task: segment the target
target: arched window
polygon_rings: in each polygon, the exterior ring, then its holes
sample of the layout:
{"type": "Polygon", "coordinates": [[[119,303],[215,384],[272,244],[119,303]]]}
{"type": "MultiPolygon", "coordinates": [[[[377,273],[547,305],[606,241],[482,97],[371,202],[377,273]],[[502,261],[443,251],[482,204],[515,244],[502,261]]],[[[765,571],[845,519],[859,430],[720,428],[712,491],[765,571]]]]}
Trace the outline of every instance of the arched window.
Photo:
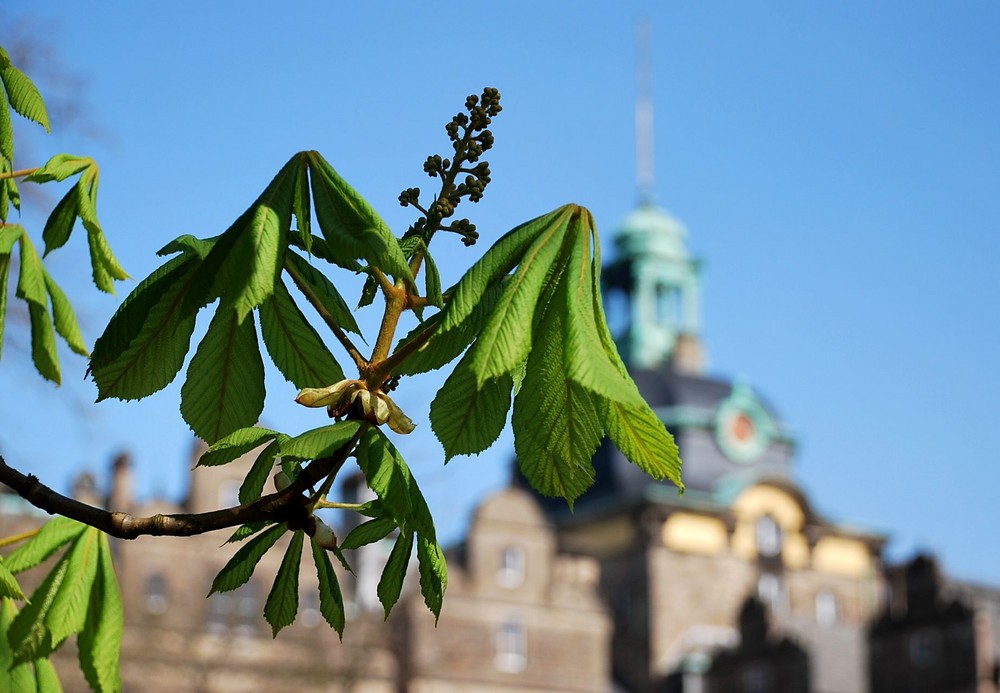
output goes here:
{"type": "Polygon", "coordinates": [[[760,556],[770,558],[780,556],[782,549],[782,533],[781,528],[773,517],[769,515],[763,515],[757,520],[756,527],[756,539],[758,552],[760,556]]]}
{"type": "Polygon", "coordinates": [[[515,588],[519,586],[523,583],[525,575],[525,554],[522,547],[514,545],[508,545],[502,551],[500,557],[500,563],[496,578],[498,584],[507,588],[515,588]]]}
{"type": "Polygon", "coordinates": [[[500,627],[496,635],[496,649],[495,664],[496,668],[504,672],[515,673],[525,670],[527,657],[526,636],[524,625],[516,619],[508,619],[500,627]]]}

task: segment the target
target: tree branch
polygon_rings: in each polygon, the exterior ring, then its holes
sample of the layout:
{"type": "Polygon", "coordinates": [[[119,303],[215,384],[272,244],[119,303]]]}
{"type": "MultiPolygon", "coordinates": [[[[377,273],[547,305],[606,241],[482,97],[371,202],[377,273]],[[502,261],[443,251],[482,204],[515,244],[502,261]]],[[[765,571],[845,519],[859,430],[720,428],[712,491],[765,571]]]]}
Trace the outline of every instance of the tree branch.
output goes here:
{"type": "Polygon", "coordinates": [[[282,491],[266,495],[252,503],[203,513],[161,514],[145,517],[137,517],[125,512],[107,510],[86,504],[58,493],[38,480],[34,475],[26,475],[7,464],[4,458],[0,455],[0,481],[37,508],[81,522],[120,539],[133,539],[143,535],[166,536],[192,536],[256,521],[287,522],[296,528],[310,529],[310,499],[303,495],[304,491],[326,477],[339,471],[356,443],[369,425],[364,422],[355,437],[331,456],[314,460],[302,470],[294,482],[282,491]]]}

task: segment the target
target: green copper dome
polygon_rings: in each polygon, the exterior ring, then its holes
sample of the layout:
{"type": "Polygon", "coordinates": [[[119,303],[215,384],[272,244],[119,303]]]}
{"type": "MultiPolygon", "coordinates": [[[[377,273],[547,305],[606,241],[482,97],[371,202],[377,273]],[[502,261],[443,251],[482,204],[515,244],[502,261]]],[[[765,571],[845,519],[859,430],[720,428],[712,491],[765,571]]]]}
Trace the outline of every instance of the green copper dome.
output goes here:
{"type": "Polygon", "coordinates": [[[683,224],[665,210],[652,204],[643,204],[627,216],[619,230],[615,240],[619,256],[626,257],[651,257],[674,260],[685,260],[689,258],[686,246],[687,231],[683,224]]]}

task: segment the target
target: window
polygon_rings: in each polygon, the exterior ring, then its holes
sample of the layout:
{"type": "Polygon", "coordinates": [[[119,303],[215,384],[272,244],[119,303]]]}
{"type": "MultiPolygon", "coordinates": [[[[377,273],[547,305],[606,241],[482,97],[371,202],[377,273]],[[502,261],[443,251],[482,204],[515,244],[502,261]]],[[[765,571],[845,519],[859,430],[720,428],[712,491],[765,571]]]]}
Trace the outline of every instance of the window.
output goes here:
{"type": "Polygon", "coordinates": [[[772,573],[764,573],[760,575],[758,582],[758,597],[763,604],[775,610],[780,609],[785,606],[785,595],[784,586],[782,580],[779,576],[772,573]]]}
{"type": "Polygon", "coordinates": [[[756,536],[758,552],[762,557],[773,557],[780,556],[782,549],[782,535],[780,527],[773,517],[769,515],[764,515],[757,520],[756,527],[756,536]]]}
{"type": "Polygon", "coordinates": [[[261,620],[261,608],[259,591],[255,582],[250,582],[232,591],[213,594],[209,599],[208,613],[206,617],[206,630],[218,634],[223,634],[231,631],[238,635],[252,635],[256,633],[261,620]]]}
{"type": "Polygon", "coordinates": [[[519,586],[523,583],[525,574],[525,555],[523,549],[519,546],[512,545],[504,548],[500,556],[500,564],[496,578],[499,585],[508,588],[514,588],[519,586]]]}
{"type": "Polygon", "coordinates": [[[526,637],[524,625],[517,620],[509,619],[502,624],[496,635],[496,648],[495,665],[497,669],[511,673],[519,672],[525,670],[527,653],[526,646],[526,637]]]}
{"type": "Polygon", "coordinates": [[[817,624],[824,627],[829,627],[837,623],[839,615],[838,601],[836,595],[831,592],[825,591],[817,593],[815,600],[815,616],[817,624]]]}
{"type": "Polygon", "coordinates": [[[168,603],[168,594],[166,578],[162,573],[156,572],[147,576],[145,589],[144,606],[147,613],[154,615],[161,615],[167,611],[168,603]]]}

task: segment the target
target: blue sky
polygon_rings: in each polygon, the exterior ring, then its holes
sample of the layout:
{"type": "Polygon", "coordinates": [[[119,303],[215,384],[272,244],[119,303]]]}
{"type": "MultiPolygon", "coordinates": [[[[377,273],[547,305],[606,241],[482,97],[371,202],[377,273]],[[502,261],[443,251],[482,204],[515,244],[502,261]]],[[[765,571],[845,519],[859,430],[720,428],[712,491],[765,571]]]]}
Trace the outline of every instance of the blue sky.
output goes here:
{"type": "MultiPolygon", "coordinates": [[[[989,2],[771,3],[509,2],[498,8],[445,3],[419,8],[389,3],[302,3],[275,11],[273,3],[104,3],[100,7],[13,2],[7,12],[35,14],[41,40],[52,44],[85,84],[88,119],[102,134],[73,129],[31,143],[39,158],[61,150],[93,155],[103,167],[99,214],[125,269],[140,279],[159,264],[153,252],[178,234],[213,235],[227,228],[295,151],[317,148],[401,232],[411,219],[395,200],[404,187],[427,184],[421,161],[447,145],[442,126],[470,94],[489,84],[501,89],[505,110],[494,126],[493,182],[480,206],[468,210],[487,245],[513,225],[570,201],[592,209],[609,252],[615,227],[636,203],[634,171],[634,29],[641,14],[651,21],[656,123],[656,200],[688,225],[691,250],[704,260],[704,334],[712,373],[746,378],[772,402],[799,438],[798,478],[819,510],[833,519],[889,532],[894,558],[922,547],[937,552],[953,575],[1000,583],[1000,553],[995,551],[1000,430],[995,420],[1000,385],[996,258],[1000,257],[1000,6],[989,2]]],[[[23,336],[9,335],[0,372],[0,451],[61,489],[81,466],[102,472],[116,450],[132,450],[144,494],[182,495],[191,440],[177,410],[179,383],[137,405],[94,402],[94,384],[83,380],[84,362],[66,352],[60,393],[29,371],[23,336]]],[[[458,536],[476,500],[505,482],[512,449],[507,435],[487,454],[442,465],[443,456],[426,423],[426,407],[439,384],[433,379],[400,392],[399,401],[421,425],[403,447],[448,537],[458,536]]],[[[51,258],[63,286],[85,296],[78,307],[87,340],[94,340],[118,303],[89,287],[82,237],[51,258]]],[[[265,421],[292,433],[323,423],[292,404],[293,388],[271,377],[265,421]]],[[[447,283],[474,258],[455,239],[442,239],[439,260],[447,283]]],[[[39,214],[23,218],[40,235],[39,214]]],[[[0,28],[0,44],[9,42],[10,22],[0,28]]]]}

